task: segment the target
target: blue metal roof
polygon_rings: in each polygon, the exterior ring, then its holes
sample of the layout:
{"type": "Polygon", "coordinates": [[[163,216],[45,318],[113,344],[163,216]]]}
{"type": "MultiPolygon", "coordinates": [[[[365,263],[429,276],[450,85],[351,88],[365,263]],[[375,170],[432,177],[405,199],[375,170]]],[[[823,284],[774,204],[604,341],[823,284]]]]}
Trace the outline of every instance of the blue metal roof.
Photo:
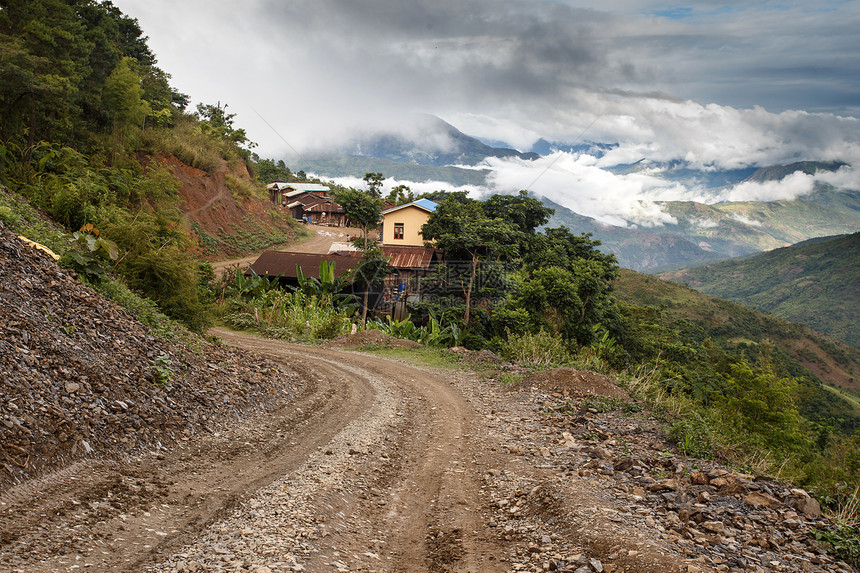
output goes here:
{"type": "Polygon", "coordinates": [[[415,206],[426,210],[434,213],[438,205],[438,203],[428,199],[424,198],[383,211],[382,214],[384,214],[410,206],[415,206]]]}

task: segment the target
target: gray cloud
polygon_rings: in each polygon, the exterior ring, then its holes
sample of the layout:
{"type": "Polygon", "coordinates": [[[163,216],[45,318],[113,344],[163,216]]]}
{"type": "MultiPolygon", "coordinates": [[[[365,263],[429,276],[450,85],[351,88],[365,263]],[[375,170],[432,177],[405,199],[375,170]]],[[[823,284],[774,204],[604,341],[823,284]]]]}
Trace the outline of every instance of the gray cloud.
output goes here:
{"type": "MultiPolygon", "coordinates": [[[[860,3],[849,1],[722,2],[698,0],[676,9],[650,0],[561,1],[539,0],[424,0],[410,3],[392,0],[248,0],[244,2],[210,1],[114,0],[124,12],[139,19],[162,66],[195,101],[227,101],[263,155],[291,160],[294,148],[302,152],[341,143],[354,133],[404,125],[402,114],[419,111],[438,115],[467,133],[526,148],[539,137],[564,142],[584,139],[619,143],[618,148],[600,161],[573,157],[560,158],[536,184],[546,195],[608,221],[628,219],[658,225],[665,218],[648,200],[678,198],[713,200],[699,190],[670,186],[654,177],[614,177],[604,169],[614,162],[684,159],[702,168],[764,165],[806,159],[839,160],[860,164],[860,33],[860,3]],[[604,202],[587,189],[603,189],[604,202]]],[[[514,190],[528,184],[545,165],[495,161],[494,183],[497,190],[514,190]]],[[[781,184],[736,189],[737,197],[795,196],[809,188],[809,180],[798,177],[781,184]]]]}

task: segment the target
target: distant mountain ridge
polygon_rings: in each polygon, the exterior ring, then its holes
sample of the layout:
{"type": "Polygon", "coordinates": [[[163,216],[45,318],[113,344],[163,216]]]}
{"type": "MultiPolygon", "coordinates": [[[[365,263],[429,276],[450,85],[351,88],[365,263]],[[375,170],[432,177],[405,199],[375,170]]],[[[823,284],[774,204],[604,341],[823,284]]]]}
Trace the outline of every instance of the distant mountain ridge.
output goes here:
{"type": "Polygon", "coordinates": [[[703,293],[739,303],[793,322],[802,323],[815,330],[841,340],[856,347],[860,346],[860,240],[860,232],[823,240],[816,239],[737,260],[729,260],[703,266],[658,274],[661,278],[685,284],[703,293]]]}
{"type": "Polygon", "coordinates": [[[547,199],[542,199],[546,205],[556,210],[547,226],[566,226],[577,233],[589,232],[602,242],[604,251],[614,253],[623,267],[651,273],[688,267],[771,250],[816,237],[851,233],[860,229],[860,192],[843,192],[832,188],[819,190],[811,196],[793,201],[726,203],[710,205],[693,202],[660,202],[665,212],[674,216],[678,223],[649,228],[623,227],[604,224],[590,217],[580,215],[547,199]],[[830,205],[839,205],[838,212],[830,205]]]}
{"type": "MultiPolygon", "coordinates": [[[[317,156],[303,162],[301,169],[331,176],[361,176],[372,170],[365,167],[374,164],[377,159],[407,166],[406,180],[411,175],[417,182],[435,179],[459,185],[468,178],[470,184],[483,184],[485,173],[479,173],[477,177],[469,178],[460,173],[451,171],[452,166],[462,165],[475,166],[489,157],[510,157],[528,160],[538,159],[541,155],[531,152],[524,153],[508,147],[494,147],[464,133],[449,123],[433,115],[415,114],[407,118],[397,130],[386,130],[378,133],[353,138],[334,153],[317,156]],[[332,163],[339,166],[335,174],[330,171],[332,163]],[[420,166],[442,168],[449,168],[439,170],[423,169],[420,166]],[[471,183],[476,180],[480,183],[471,183]]],[[[392,177],[390,168],[385,174],[392,177]]],[[[404,169],[394,169],[403,173],[404,169]]]]}
{"type": "Polygon", "coordinates": [[[703,263],[727,258],[717,253],[706,251],[690,241],[680,236],[627,228],[602,223],[593,218],[581,215],[550,200],[542,197],[542,203],[556,211],[547,224],[548,227],[565,226],[575,233],[590,233],[601,242],[601,250],[615,255],[622,267],[640,271],[656,268],[668,268],[677,265],[689,265],[688,260],[703,263]]]}
{"type": "MultiPolygon", "coordinates": [[[[619,226],[604,224],[545,199],[545,203],[557,210],[549,226],[567,226],[576,232],[590,232],[603,243],[605,251],[614,253],[623,267],[644,272],[656,272],[688,267],[775,249],[816,237],[860,232],[860,190],[840,190],[819,180],[811,193],[793,200],[708,203],[688,201],[667,201],[655,203],[675,221],[646,229],[631,221],[619,226]]],[[[450,124],[433,115],[414,115],[405,119],[398,129],[356,138],[345,143],[338,152],[307,158],[293,168],[327,177],[361,177],[368,172],[379,172],[400,182],[446,182],[455,186],[467,186],[487,189],[492,168],[480,164],[488,158],[513,158],[530,161],[557,151],[601,157],[618,147],[617,143],[584,142],[562,143],[539,139],[529,152],[521,152],[494,141],[485,142],[465,134],[450,124]]],[[[660,162],[643,158],[639,161],[604,168],[617,175],[644,174],[693,189],[701,189],[717,198],[725,190],[743,182],[758,183],[777,182],[798,171],[810,175],[823,171],[834,172],[847,164],[840,162],[803,161],[782,165],[728,169],[699,169],[682,160],[660,162]]]]}

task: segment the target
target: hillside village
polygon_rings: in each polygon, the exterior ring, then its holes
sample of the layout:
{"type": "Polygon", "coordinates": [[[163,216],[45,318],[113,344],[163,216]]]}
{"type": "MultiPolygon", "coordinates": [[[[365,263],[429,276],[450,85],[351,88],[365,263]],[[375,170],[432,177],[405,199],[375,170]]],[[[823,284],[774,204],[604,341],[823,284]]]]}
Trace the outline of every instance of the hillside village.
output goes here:
{"type": "MultiPolygon", "coordinates": [[[[422,282],[441,260],[441,251],[426,245],[421,233],[421,228],[436,209],[437,202],[427,199],[420,199],[399,205],[385,204],[381,214],[378,236],[383,255],[389,262],[374,312],[378,315],[391,315],[396,319],[402,319],[406,314],[406,303],[421,302],[423,293],[422,282]]],[[[278,277],[284,285],[297,286],[299,273],[319,279],[319,270],[323,261],[335,264],[335,272],[338,278],[355,269],[362,254],[349,240],[359,238],[347,236],[347,241],[333,241],[327,253],[304,253],[300,247],[264,252],[248,269],[261,277],[278,277]]],[[[351,223],[345,211],[329,195],[329,188],[323,184],[275,181],[267,185],[271,201],[279,207],[289,211],[292,217],[303,223],[334,227],[350,227],[351,223]]]]}

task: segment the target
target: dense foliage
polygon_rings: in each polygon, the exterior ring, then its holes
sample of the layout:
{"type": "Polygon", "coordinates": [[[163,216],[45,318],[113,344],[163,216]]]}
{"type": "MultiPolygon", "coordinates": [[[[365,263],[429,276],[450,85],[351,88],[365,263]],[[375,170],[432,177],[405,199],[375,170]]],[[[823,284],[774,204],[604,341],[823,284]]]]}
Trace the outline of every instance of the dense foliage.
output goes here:
{"type": "MultiPolygon", "coordinates": [[[[62,261],[98,287],[111,275],[120,277],[133,290],[155,301],[162,311],[197,331],[207,327],[214,298],[212,268],[191,257],[194,245],[179,207],[179,185],[169,168],[152,158],[158,154],[173,155],[188,164],[211,172],[224,161],[241,161],[254,171],[245,130],[235,127],[226,105],[198,105],[196,114],[185,113],[189,98],[169,86],[170,76],[158,68],[137,21],[125,15],[111,3],[91,0],[1,0],[0,5],[0,182],[47,213],[70,232],[50,232],[21,225],[20,231],[49,244],[64,256],[62,261]],[[101,250],[89,250],[80,235],[86,227],[86,234],[117,246],[116,256],[106,258],[101,250]]],[[[244,194],[250,184],[227,174],[227,186],[244,194]]]]}
{"type": "Polygon", "coordinates": [[[815,371],[850,383],[860,370],[860,353],[846,347],[841,350],[802,327],[757,312],[734,303],[704,296],[688,288],[627,270],[616,284],[623,324],[620,343],[629,355],[630,363],[640,368],[639,384],[650,399],[684,418],[675,423],[674,436],[681,447],[697,454],[722,455],[757,472],[777,474],[817,491],[822,500],[835,506],[847,500],[860,478],[860,410],[851,394],[838,395],[815,371]]]}
{"type": "Polygon", "coordinates": [[[442,277],[431,276],[427,287],[437,291],[430,302],[420,304],[416,310],[432,314],[452,313],[452,309],[463,308],[463,326],[471,334],[467,341],[473,346],[497,346],[511,335],[535,334],[543,331],[557,336],[572,348],[591,345],[605,332],[616,332],[619,318],[610,292],[619,267],[613,257],[597,250],[600,243],[562,228],[538,230],[553,213],[540,202],[523,191],[516,195],[494,195],[483,201],[472,199],[461,193],[447,193],[422,229],[423,236],[443,252],[446,262],[442,277]],[[474,307],[478,308],[477,316],[473,316],[474,307]]]}

